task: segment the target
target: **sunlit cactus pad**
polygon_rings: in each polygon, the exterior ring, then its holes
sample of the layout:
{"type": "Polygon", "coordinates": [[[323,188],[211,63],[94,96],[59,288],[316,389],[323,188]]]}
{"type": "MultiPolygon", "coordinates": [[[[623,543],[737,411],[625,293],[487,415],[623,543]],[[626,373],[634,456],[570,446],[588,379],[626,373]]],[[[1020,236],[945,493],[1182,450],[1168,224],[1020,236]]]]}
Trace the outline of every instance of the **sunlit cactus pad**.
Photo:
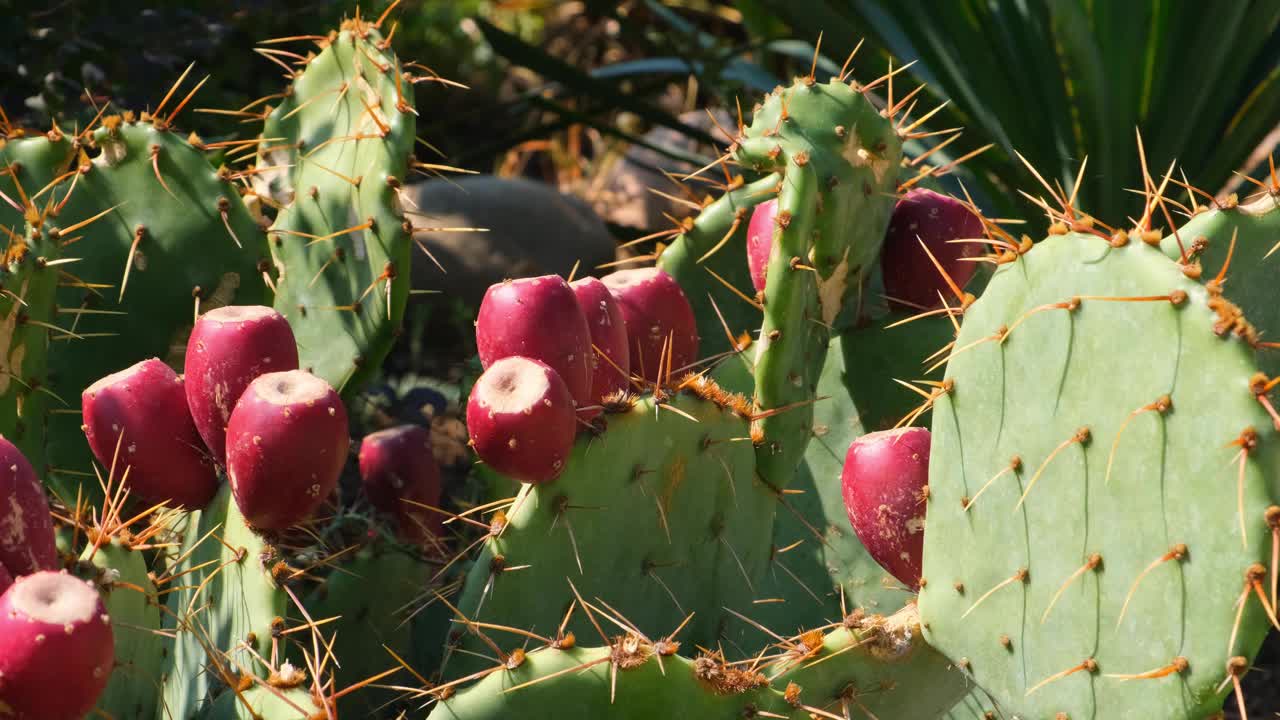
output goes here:
{"type": "Polygon", "coordinates": [[[968,308],[947,372],[947,394],[935,404],[921,612],[927,640],[968,672],[1010,714],[1026,718],[1199,718],[1219,709],[1235,678],[1257,651],[1269,624],[1260,599],[1271,592],[1255,582],[1268,570],[1272,540],[1265,513],[1274,504],[1280,447],[1271,420],[1251,388],[1253,349],[1237,337],[1215,335],[1211,293],[1155,248],[1139,240],[1070,234],[1052,236],[1018,259],[1001,266],[981,299],[968,308]]]}

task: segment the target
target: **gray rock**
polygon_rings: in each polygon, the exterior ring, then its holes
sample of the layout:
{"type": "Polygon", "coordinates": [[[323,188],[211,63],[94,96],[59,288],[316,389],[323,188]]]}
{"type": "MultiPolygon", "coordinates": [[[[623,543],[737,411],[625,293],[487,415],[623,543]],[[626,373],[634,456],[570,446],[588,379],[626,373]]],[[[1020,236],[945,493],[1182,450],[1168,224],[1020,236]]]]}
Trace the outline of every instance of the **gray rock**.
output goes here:
{"type": "Polygon", "coordinates": [[[568,275],[577,261],[581,263],[576,277],[599,273],[594,267],[614,260],[617,245],[603,222],[584,202],[544,184],[524,179],[477,175],[417,183],[406,187],[404,211],[416,227],[461,227],[488,228],[487,232],[444,231],[416,234],[446,272],[442,273],[425,253],[415,247],[412,265],[412,287],[417,290],[438,290],[477,306],[488,286],[506,279],[551,274],[568,275]]]}

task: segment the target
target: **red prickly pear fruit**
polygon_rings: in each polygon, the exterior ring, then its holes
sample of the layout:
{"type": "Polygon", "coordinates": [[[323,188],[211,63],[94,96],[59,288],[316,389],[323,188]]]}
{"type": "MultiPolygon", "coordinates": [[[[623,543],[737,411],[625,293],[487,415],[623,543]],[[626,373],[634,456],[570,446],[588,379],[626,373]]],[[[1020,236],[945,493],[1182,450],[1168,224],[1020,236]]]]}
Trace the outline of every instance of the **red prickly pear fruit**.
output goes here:
{"type": "Polygon", "coordinates": [[[185,358],[184,377],[187,402],[200,436],[218,464],[225,463],[226,426],[237,401],[252,380],[265,373],[298,369],[299,363],[296,341],[287,319],[272,308],[261,306],[227,306],[208,311],[198,318],[188,340],[185,358]]]}
{"type": "Polygon", "coordinates": [[[931,432],[924,428],[910,427],[867,434],[854,441],[847,452],[841,476],[843,498],[849,520],[857,535],[872,557],[897,579],[915,591],[919,589],[924,532],[931,432]]]}
{"type": "Polygon", "coordinates": [[[697,360],[699,338],[692,308],[683,291],[670,275],[658,268],[621,270],[601,278],[619,304],[630,335],[630,370],[653,384],[661,380],[659,370],[665,375],[685,368],[697,360]]]}
{"type": "Polygon", "coordinates": [[[957,286],[963,289],[976,271],[976,264],[961,259],[981,255],[983,246],[976,243],[953,243],[948,241],[959,239],[980,239],[984,237],[984,225],[980,218],[961,201],[926,189],[916,188],[906,193],[896,204],[890,220],[881,257],[881,266],[886,294],[895,307],[905,304],[909,307],[931,308],[939,304],[939,290],[951,301],[952,292],[920,243],[924,244],[957,286]]]}
{"type": "Polygon", "coordinates": [[[98,380],[82,393],[83,430],[94,455],[103,467],[113,469],[117,478],[124,477],[132,495],[149,503],[166,502],[192,509],[202,508],[211,500],[218,487],[218,480],[189,411],[183,381],[170,367],[158,359],[152,358],[98,380]]]}
{"type": "Polygon", "coordinates": [[[754,209],[748,225],[747,236],[747,256],[753,287],[758,291],[765,290],[767,269],[773,244],[773,237],[776,227],[777,199],[773,198],[757,205],[754,209]]]}
{"type": "Polygon", "coordinates": [[[1,562],[0,565],[0,596],[13,584],[14,580],[11,574],[1,562]]]}
{"type": "Polygon", "coordinates": [[[92,710],[105,688],[114,666],[113,630],[102,600],[93,585],[64,572],[43,571],[18,578],[0,598],[0,716],[10,720],[80,720],[92,710]]]}
{"type": "Polygon", "coordinates": [[[429,535],[439,535],[443,519],[439,513],[421,506],[439,507],[441,492],[441,478],[432,450],[429,431],[422,426],[405,424],[369,434],[362,439],[358,456],[358,465],[365,493],[376,509],[396,518],[401,536],[413,542],[421,541],[429,535]]]}
{"type": "Polygon", "coordinates": [[[349,452],[348,416],[337,392],[325,381],[307,372],[294,370],[263,374],[251,382],[233,409],[227,430],[227,471],[235,501],[249,525],[260,530],[283,530],[309,517],[335,489],[349,452]]]}
{"type": "Polygon", "coordinates": [[[476,319],[476,341],[482,365],[486,369],[504,357],[519,356],[543,362],[560,375],[577,405],[592,405],[592,364],[591,333],[573,291],[562,277],[554,274],[539,277],[505,281],[490,286],[483,299],[476,319]]]}
{"type": "Polygon", "coordinates": [[[467,406],[467,424],[472,445],[481,460],[500,472],[522,482],[536,484],[550,481],[559,476],[572,449],[576,434],[576,420],[572,398],[563,380],[546,364],[525,357],[507,357],[496,362],[485,371],[472,389],[467,406]]]}
{"type": "Polygon", "coordinates": [[[53,526],[47,500],[41,484],[32,467],[20,450],[0,435],[0,562],[12,576],[21,576],[58,567],[58,557],[53,526]]]}
{"type": "MultiPolygon", "coordinates": [[[[620,307],[608,288],[598,278],[588,277],[570,283],[582,312],[587,320],[593,346],[592,357],[593,376],[591,392],[592,404],[598,404],[602,398],[616,391],[626,389],[629,385],[630,363],[627,326],[620,307]]],[[[584,419],[591,419],[584,413],[584,419]]],[[[594,416],[598,411],[589,414],[594,416]]]]}

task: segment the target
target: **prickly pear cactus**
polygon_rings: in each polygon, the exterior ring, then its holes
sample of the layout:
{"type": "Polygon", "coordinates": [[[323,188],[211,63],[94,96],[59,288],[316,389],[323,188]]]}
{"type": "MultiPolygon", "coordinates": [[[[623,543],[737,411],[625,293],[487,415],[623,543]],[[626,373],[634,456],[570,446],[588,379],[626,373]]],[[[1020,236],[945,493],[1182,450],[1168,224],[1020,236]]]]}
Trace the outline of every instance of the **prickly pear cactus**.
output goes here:
{"type": "MultiPolygon", "coordinates": [[[[906,317],[894,314],[867,321],[862,327],[844,329],[831,340],[816,392],[822,399],[814,405],[814,432],[785,500],[788,507],[777,512],[769,567],[761,583],[760,596],[786,600],[759,605],[752,617],[769,627],[816,626],[841,613],[841,605],[877,613],[891,613],[912,601],[914,595],[891,577],[867,552],[850,527],[841,491],[841,472],[849,444],[865,433],[887,429],[912,414],[922,398],[894,383],[895,379],[914,379],[923,375],[923,361],[954,338],[951,322],[941,317],[927,318],[888,328],[906,317]]],[[[927,424],[927,414],[915,423],[927,424]]]]}
{"type": "Polygon", "coordinates": [[[281,206],[269,233],[273,261],[279,271],[275,308],[287,317],[298,339],[302,367],[311,370],[349,397],[380,365],[399,329],[409,293],[409,266],[414,228],[404,217],[399,192],[411,159],[417,114],[413,104],[413,85],[376,25],[356,19],[321,41],[322,50],[297,71],[285,99],[267,118],[259,150],[258,179],[266,178],[262,201],[281,206]]]}
{"type": "Polygon", "coordinates": [[[116,664],[110,681],[97,705],[98,711],[114,718],[154,718],[156,709],[165,649],[161,629],[161,601],[149,573],[143,551],[134,549],[127,535],[99,527],[96,536],[79,557],[85,569],[92,568],[89,579],[99,587],[113,627],[116,664]]]}
{"type": "MultiPolygon", "coordinates": [[[[16,384],[40,388],[39,398],[21,413],[25,430],[34,434],[22,444],[40,469],[46,452],[35,428],[44,422],[34,409],[42,405],[72,411],[81,391],[99,377],[151,356],[179,363],[196,312],[227,304],[260,304],[269,294],[259,265],[267,256],[264,235],[247,213],[228,174],[213,170],[201,151],[170,129],[177,110],[168,115],[106,116],[98,128],[71,138],[55,133],[10,143],[5,147],[15,188],[44,181],[21,200],[27,216],[27,251],[15,246],[11,273],[35,272],[31,280],[19,273],[5,284],[34,295],[20,314],[26,317],[8,362],[21,358],[24,368],[37,368],[47,345],[48,379],[36,373],[16,384]]],[[[77,412],[49,414],[47,483],[70,503],[91,465],[77,412]]]]}
{"type": "Polygon", "coordinates": [[[746,717],[778,717],[782,718],[843,717],[859,712],[871,717],[933,717],[944,711],[966,692],[963,676],[943,673],[948,661],[922,643],[914,607],[890,617],[853,614],[825,634],[821,630],[781,640],[773,657],[746,664],[727,664],[721,652],[703,651],[693,659],[677,654],[682,643],[669,636],[652,639],[628,630],[627,620],[586,601],[596,622],[607,622],[624,631],[601,647],[578,647],[577,641],[561,636],[546,638],[548,645],[528,652],[518,649],[477,683],[449,697],[449,685],[434,689],[433,695],[444,698],[430,716],[431,720],[479,720],[512,717],[540,718],[585,717],[624,720],[659,717],[735,718],[746,717]]]}
{"type": "MultiPolygon", "coordinates": [[[[771,174],[763,178],[731,189],[706,205],[681,236],[662,252],[656,264],[677,281],[688,298],[697,318],[703,356],[712,356],[736,349],[743,334],[753,337],[760,327],[760,312],[750,295],[751,283],[746,256],[746,234],[751,211],[756,205],[774,195],[779,181],[778,176],[771,174]],[[726,329],[733,335],[732,339],[726,336],[726,329]]],[[[750,387],[731,387],[733,391],[750,392],[750,387]]],[[[739,355],[733,362],[744,362],[746,358],[739,355]]],[[[750,367],[744,378],[750,378],[750,367]]]]}
{"type": "Polygon", "coordinates": [[[835,79],[824,85],[805,77],[789,87],[776,89],[756,111],[750,126],[744,132],[734,158],[757,172],[779,172],[777,224],[767,271],[764,312],[755,358],[755,403],[764,410],[795,408],[758,420],[758,431],[765,439],[757,450],[757,472],[769,483],[781,489],[788,485],[812,432],[812,402],[831,328],[850,299],[856,297],[878,254],[892,209],[902,145],[895,128],[857,88],[835,79]]]}
{"type": "Polygon", "coordinates": [[[55,297],[60,280],[58,266],[62,251],[61,243],[39,227],[43,214],[29,197],[26,188],[38,193],[52,178],[53,170],[65,162],[73,147],[65,137],[38,137],[6,141],[0,148],[0,161],[6,171],[0,182],[6,198],[22,209],[21,213],[7,204],[0,204],[8,230],[0,272],[0,434],[17,444],[38,470],[43,466],[46,413],[50,405],[59,403],[48,386],[48,356],[51,332],[58,335],[55,297]]]}
{"type": "Polygon", "coordinates": [[[644,629],[672,625],[693,611],[689,637],[710,647],[725,631],[724,606],[750,609],[772,552],[768,532],[783,496],[812,433],[813,402],[832,322],[856,292],[877,252],[891,209],[900,145],[893,125],[856,89],[839,81],[824,86],[805,79],[772,94],[743,133],[736,161],[767,177],[707,204],[701,216],[663,252],[662,267],[684,282],[699,311],[700,332],[723,338],[722,316],[731,332],[759,327],[754,348],[725,364],[754,372],[754,383],[740,376],[727,386],[755,391],[749,402],[704,379],[685,385],[705,400],[681,399],[668,388],[610,418],[602,435],[582,439],[564,474],[553,484],[523,490],[474,565],[458,607],[472,619],[504,618],[515,626],[545,628],[558,622],[571,597],[564,577],[572,578],[589,597],[604,597],[644,629]],[[764,303],[764,321],[749,319],[755,300],[725,297],[726,284],[747,279],[743,237],[751,206],[779,193],[781,210],[764,303]],[[635,511],[652,501],[654,514],[635,511]]]}
{"type": "MultiPolygon", "coordinates": [[[[751,605],[753,585],[767,559],[769,538],[759,530],[772,525],[776,502],[773,494],[752,479],[753,457],[741,398],[736,406],[710,381],[691,380],[687,389],[657,401],[652,397],[625,402],[605,417],[609,428],[598,436],[581,436],[561,475],[553,484],[523,487],[506,511],[493,516],[488,543],[475,561],[457,605],[466,618],[552,633],[575,596],[572,583],[589,598],[599,597],[644,629],[672,625],[694,612],[687,634],[698,643],[714,644],[726,606],[747,610],[751,605]]],[[[469,655],[455,655],[448,667],[449,674],[464,673],[476,663],[469,655]]],[[[584,615],[577,615],[570,629],[580,634],[590,629],[584,615]]]]}
{"type": "Polygon", "coordinates": [[[1258,334],[1258,330],[1280,327],[1280,303],[1275,302],[1275,277],[1280,261],[1280,186],[1271,186],[1267,191],[1241,202],[1234,198],[1219,206],[1197,207],[1195,214],[1174,233],[1167,234],[1160,242],[1162,249],[1172,258],[1181,260],[1184,256],[1199,263],[1202,281],[1208,284],[1213,282],[1242,310],[1247,319],[1244,323],[1234,322],[1235,318],[1224,315],[1214,329],[1221,334],[1235,333],[1259,348],[1258,363],[1269,376],[1280,375],[1280,352],[1267,343],[1273,339],[1258,334]]]}
{"type": "Polygon", "coordinates": [[[283,563],[277,549],[248,527],[233,498],[229,484],[225,484],[205,509],[188,513],[174,530],[184,539],[181,551],[161,579],[174,586],[167,595],[165,626],[175,637],[164,675],[163,707],[196,710],[229,686],[234,687],[239,676],[256,669],[257,658],[275,658],[289,600],[280,583],[289,577],[293,570],[283,563]]]}
{"type": "Polygon", "coordinates": [[[1280,437],[1249,383],[1256,370],[1249,343],[1215,334],[1217,295],[1138,237],[1055,234],[999,269],[981,298],[969,308],[949,362],[942,396],[934,403],[930,489],[920,609],[926,640],[955,661],[995,698],[1003,713],[1026,717],[1204,717],[1221,708],[1223,696],[1257,650],[1269,626],[1261,582],[1271,549],[1280,437]]]}

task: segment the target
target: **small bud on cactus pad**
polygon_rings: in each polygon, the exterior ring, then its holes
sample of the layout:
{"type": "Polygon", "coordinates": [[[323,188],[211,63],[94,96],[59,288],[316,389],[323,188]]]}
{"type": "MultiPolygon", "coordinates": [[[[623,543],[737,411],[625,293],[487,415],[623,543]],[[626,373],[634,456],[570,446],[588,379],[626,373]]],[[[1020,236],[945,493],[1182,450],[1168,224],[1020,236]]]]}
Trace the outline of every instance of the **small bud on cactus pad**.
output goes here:
{"type": "Polygon", "coordinates": [[[252,380],[265,373],[298,369],[299,361],[295,337],[286,319],[272,308],[261,306],[227,306],[209,311],[199,317],[189,337],[185,358],[184,375],[187,402],[199,434],[217,462],[225,462],[226,426],[237,401],[252,380]]]}
{"type": "Polygon", "coordinates": [[[593,277],[586,277],[570,284],[586,319],[594,347],[591,354],[593,371],[591,394],[592,404],[598,404],[602,398],[614,392],[628,387],[630,364],[627,326],[618,303],[603,282],[593,277]]]}
{"type": "Polygon", "coordinates": [[[576,421],[572,397],[562,379],[548,366],[535,360],[521,357],[509,357],[496,362],[487,369],[472,389],[467,408],[467,425],[473,447],[482,460],[499,472],[526,483],[540,483],[552,480],[559,475],[572,448],[576,434],[576,421]]]}
{"type": "Polygon", "coordinates": [[[476,320],[477,349],[484,368],[488,368],[503,357],[520,356],[543,362],[559,374],[577,405],[592,405],[591,334],[573,291],[564,279],[555,274],[538,277],[506,281],[490,286],[483,299],[476,320]]]}
{"type": "Polygon", "coordinates": [[[881,257],[881,265],[886,295],[892,300],[898,300],[917,307],[931,308],[939,304],[938,291],[942,292],[950,303],[952,294],[945,281],[921,245],[921,240],[958,287],[963,289],[976,270],[976,264],[960,258],[979,256],[983,251],[983,245],[975,243],[950,243],[956,239],[980,239],[984,237],[984,224],[962,201],[925,189],[912,189],[897,202],[890,220],[881,257]]]}
{"type": "Polygon", "coordinates": [[[619,303],[630,337],[630,370],[651,382],[658,383],[660,366],[663,375],[678,371],[697,360],[699,341],[695,317],[688,300],[675,280],[663,270],[656,268],[617,271],[601,279],[619,303]]]}
{"type": "Polygon", "coordinates": [[[372,433],[363,438],[359,452],[359,469],[365,493],[376,509],[397,519],[401,535],[410,540],[423,539],[426,535],[438,533],[443,519],[438,512],[424,508],[419,505],[439,506],[441,491],[440,473],[433,455],[429,431],[422,426],[407,424],[372,433]]]}
{"type": "Polygon", "coordinates": [[[0,717],[15,720],[80,720],[92,710],[108,681],[114,666],[114,651],[112,627],[99,593],[91,584],[63,572],[42,571],[18,579],[0,598],[0,717]]]}
{"type": "Polygon", "coordinates": [[[924,533],[930,445],[930,432],[925,428],[910,427],[864,435],[853,442],[846,455],[841,477],[843,499],[850,522],[858,537],[874,559],[897,579],[913,590],[919,590],[924,533]]]}
{"type": "Polygon", "coordinates": [[[758,291],[765,290],[767,269],[773,242],[773,235],[776,229],[777,198],[760,203],[754,209],[748,225],[747,238],[747,258],[753,286],[758,291]]]}
{"type": "Polygon", "coordinates": [[[47,501],[40,483],[32,467],[16,446],[0,436],[0,562],[15,577],[57,567],[58,559],[52,522],[47,501]]]}
{"type": "Polygon", "coordinates": [[[190,414],[182,379],[163,361],[152,358],[98,380],[82,393],[82,409],[86,438],[96,458],[104,468],[113,469],[117,480],[124,476],[132,495],[149,503],[167,502],[191,509],[203,508],[217,491],[218,480],[190,414]]]}
{"type": "Polygon", "coordinates": [[[307,372],[295,370],[265,374],[252,381],[233,410],[227,429],[227,470],[235,500],[248,523],[259,530],[283,530],[309,517],[334,490],[349,452],[348,416],[337,392],[325,381],[307,372]]]}

